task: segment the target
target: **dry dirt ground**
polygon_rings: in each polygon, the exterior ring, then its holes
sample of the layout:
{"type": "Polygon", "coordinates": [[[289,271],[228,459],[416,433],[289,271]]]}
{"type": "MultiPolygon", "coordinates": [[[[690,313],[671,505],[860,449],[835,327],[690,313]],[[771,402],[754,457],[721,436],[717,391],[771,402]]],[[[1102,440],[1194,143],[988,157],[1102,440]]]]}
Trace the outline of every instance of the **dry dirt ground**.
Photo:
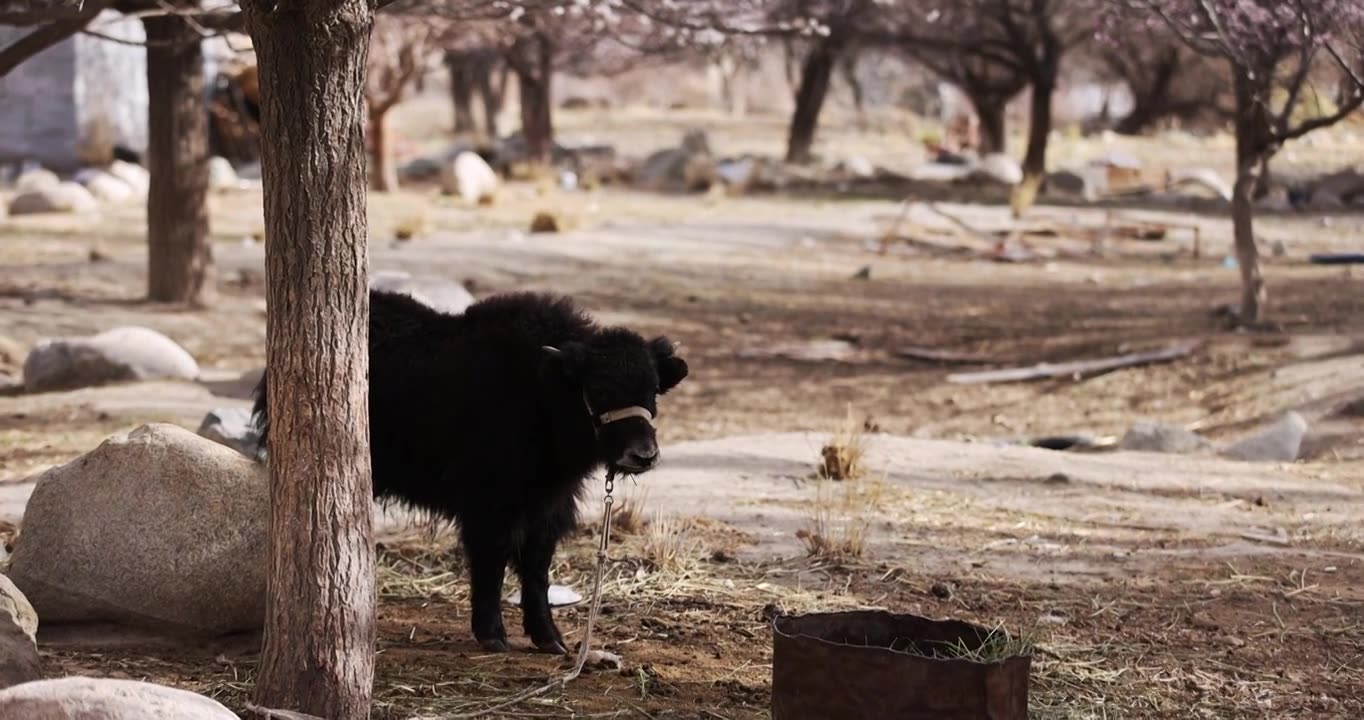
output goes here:
{"type": "MultiPolygon", "coordinates": [[[[1049,718],[1350,718],[1364,715],[1364,319],[1360,270],[1308,265],[1309,252],[1364,248],[1364,216],[1271,216],[1262,222],[1270,283],[1272,326],[1255,334],[1232,331],[1217,308],[1236,299],[1236,271],[1223,266],[1230,226],[1219,213],[1129,209],[1125,213],[1201,226],[1201,258],[1182,234],[1161,242],[1113,241],[1093,256],[1079,229],[1103,223],[1103,210],[1040,206],[1029,219],[1061,230],[1030,241],[1045,257],[1022,263],[993,262],[959,249],[980,244],[927,204],[915,204],[884,255],[878,242],[902,208],[891,196],[669,197],[610,189],[578,194],[517,182],[490,208],[471,210],[422,187],[371,200],[372,270],[396,269],[468,282],[476,295],[524,288],[571,293],[599,317],[684,342],[693,375],[662,403],[665,467],[617,493],[631,508],[611,553],[599,639],[626,659],[624,671],[589,674],[562,691],[503,711],[505,717],[765,717],[769,700],[772,613],[867,607],[962,618],[1036,637],[1032,713],[1049,718]],[[1062,434],[1117,435],[1147,417],[1195,427],[1220,445],[1294,408],[1312,423],[1302,461],[1281,465],[1123,453],[1062,453],[1002,444],[1005,440],[1062,434]],[[1090,377],[994,385],[952,385],[950,372],[1107,356],[1186,340],[1204,341],[1188,359],[1090,377]],[[865,476],[833,487],[811,480],[821,446],[848,415],[868,432],[865,476]],[[562,213],[573,229],[559,234],[525,234],[530,216],[541,209],[562,213]],[[844,550],[809,557],[805,547],[815,531],[844,550]],[[927,348],[960,356],[950,363],[914,359],[904,351],[927,348]],[[401,225],[420,229],[411,241],[392,239],[401,225]]],[[[213,217],[220,296],[203,310],[143,303],[145,248],[140,207],[110,208],[97,219],[7,219],[0,222],[0,331],[24,347],[46,336],[90,333],[128,322],[157,328],[184,345],[204,366],[207,380],[0,397],[0,514],[16,523],[32,475],[92,448],[107,435],[155,419],[196,427],[206,409],[245,403],[215,384],[263,362],[263,275],[258,192],[216,194],[213,217]]],[[[390,528],[382,545],[376,718],[475,712],[560,670],[557,660],[525,652],[485,655],[469,639],[462,565],[449,533],[390,528]]],[[[203,692],[243,709],[257,661],[255,637],[191,645],[52,633],[42,647],[50,671],[146,678],[203,692]]],[[[555,579],[588,592],[597,537],[589,522],[555,566],[555,579]]],[[[984,230],[1009,223],[1003,207],[945,201],[938,209],[984,230]]],[[[874,147],[875,137],[841,128],[825,146],[874,147]]],[[[577,640],[585,613],[559,610],[560,626],[577,640]]],[[[741,145],[744,136],[724,126],[716,144],[741,145]]],[[[670,143],[670,130],[638,132],[670,143]]]]}

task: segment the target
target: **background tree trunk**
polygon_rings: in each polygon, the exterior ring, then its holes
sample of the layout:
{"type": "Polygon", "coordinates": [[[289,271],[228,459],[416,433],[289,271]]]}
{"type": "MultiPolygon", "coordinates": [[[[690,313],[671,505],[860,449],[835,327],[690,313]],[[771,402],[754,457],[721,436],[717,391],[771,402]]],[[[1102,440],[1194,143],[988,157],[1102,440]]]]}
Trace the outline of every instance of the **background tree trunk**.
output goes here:
{"type": "Polygon", "coordinates": [[[995,97],[984,94],[968,94],[968,98],[977,116],[979,127],[979,145],[977,149],[978,154],[983,157],[992,154],[1005,152],[1007,143],[1006,126],[1007,106],[1005,102],[995,97]]]}
{"type": "Polygon", "coordinates": [[[1171,113],[1171,95],[1174,81],[1180,68],[1180,57],[1177,50],[1172,49],[1159,57],[1149,83],[1143,87],[1129,78],[1128,85],[1132,91],[1134,104],[1132,110],[1115,125],[1115,132],[1127,135],[1139,135],[1171,113]]]}
{"type": "Polygon", "coordinates": [[[368,322],[366,194],[363,91],[373,11],[367,0],[299,0],[285,5],[265,0],[241,0],[260,67],[266,240],[268,406],[271,420],[270,476],[270,527],[264,643],[255,700],[262,707],[298,711],[334,720],[366,720],[370,712],[376,635],[372,493],[368,436],[368,322]]]}
{"type": "Polygon", "coordinates": [[[476,133],[477,128],[473,112],[474,72],[470,58],[449,51],[445,56],[445,62],[450,75],[450,86],[454,115],[454,124],[453,131],[457,134],[476,133]]]}
{"type": "Polygon", "coordinates": [[[1255,83],[1239,70],[1234,73],[1234,90],[1236,106],[1236,165],[1237,173],[1232,196],[1232,215],[1235,251],[1242,280],[1242,300],[1238,321],[1244,326],[1260,322],[1267,299],[1267,293],[1259,262],[1259,254],[1254,235],[1254,196],[1260,180],[1258,171],[1268,163],[1270,129],[1263,103],[1257,102],[1255,83]]]}
{"type": "Polygon", "coordinates": [[[1046,173],[1048,144],[1052,127],[1052,100],[1059,70],[1057,62],[1044,61],[1032,84],[1027,148],[1022,166],[1023,179],[1014,190],[1011,205],[1014,217],[1019,217],[1033,205],[1046,173]]]}
{"type": "Polygon", "coordinates": [[[500,138],[499,116],[503,107],[508,79],[508,68],[503,64],[500,69],[495,58],[480,58],[474,65],[474,82],[481,98],[484,110],[484,132],[491,141],[500,138]],[[494,80],[494,70],[499,70],[496,84],[494,80]]]}
{"type": "Polygon", "coordinates": [[[147,41],[148,125],[149,134],[148,163],[150,178],[148,201],[148,298],[153,301],[202,304],[213,294],[212,254],[207,203],[209,179],[208,118],[205,99],[200,36],[185,20],[174,15],[144,19],[147,41]]]}
{"type": "Polygon", "coordinates": [[[554,134],[552,118],[552,85],[554,49],[550,40],[543,35],[526,39],[519,53],[515,69],[518,79],[518,84],[522,130],[527,146],[528,160],[531,164],[544,165],[551,162],[554,134]]]}
{"type": "Polygon", "coordinates": [[[819,118],[829,87],[832,74],[842,50],[843,41],[836,32],[819,41],[811,50],[803,62],[800,83],[796,98],[796,104],[790,124],[787,147],[786,161],[790,163],[808,163],[812,158],[812,151],[819,118]]]}
{"type": "Polygon", "coordinates": [[[370,108],[368,126],[371,133],[371,153],[369,169],[370,173],[370,187],[377,192],[392,192],[397,190],[399,186],[396,162],[393,145],[393,138],[389,124],[391,113],[389,107],[370,108]]]}

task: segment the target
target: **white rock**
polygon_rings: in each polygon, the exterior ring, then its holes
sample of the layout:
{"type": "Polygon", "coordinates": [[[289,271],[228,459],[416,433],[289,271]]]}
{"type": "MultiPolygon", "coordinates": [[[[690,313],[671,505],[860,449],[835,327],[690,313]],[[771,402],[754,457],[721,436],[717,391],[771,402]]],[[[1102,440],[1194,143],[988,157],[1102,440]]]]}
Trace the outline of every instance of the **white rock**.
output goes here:
{"type": "Polygon", "coordinates": [[[97,200],[86,188],[76,183],[67,181],[48,188],[20,193],[14,197],[9,206],[9,214],[13,216],[32,214],[57,213],[88,213],[97,210],[97,200]]]}
{"type": "Polygon", "coordinates": [[[240,452],[248,457],[255,457],[259,446],[259,434],[254,427],[251,410],[247,408],[232,407],[214,409],[205,416],[198,430],[199,435],[240,452]]]}
{"type": "Polygon", "coordinates": [[[41,475],[26,507],[9,577],[24,592],[45,624],[76,622],[120,622],[168,633],[211,635],[256,629],[263,624],[268,513],[268,483],[263,465],[176,425],[153,424],[111,437],[93,451],[41,475]]]}
{"type": "Polygon", "coordinates": [[[853,156],[846,159],[843,163],[843,167],[852,177],[862,179],[868,179],[876,176],[876,167],[870,160],[863,156],[853,156]]]}
{"type": "Polygon", "coordinates": [[[1167,188],[1172,189],[1181,188],[1191,185],[1207,189],[1223,200],[1229,202],[1232,197],[1232,187],[1214,170],[1210,168],[1189,168],[1172,170],[1168,173],[1167,188]]]}
{"type": "Polygon", "coordinates": [[[240,186],[241,182],[231,162],[220,156],[214,156],[209,161],[209,178],[210,188],[217,190],[235,188],[240,186]]]}
{"type": "Polygon", "coordinates": [[[1010,156],[1000,153],[994,153],[982,157],[976,168],[976,174],[981,175],[991,180],[1007,185],[1015,185],[1021,182],[1023,178],[1023,171],[1020,164],[1010,156]]]}
{"type": "Polygon", "coordinates": [[[12,581],[5,575],[0,575],[0,610],[7,612],[17,626],[36,644],[36,634],[39,624],[39,620],[36,612],[26,597],[12,581]]]}
{"type": "Polygon", "coordinates": [[[116,328],[91,337],[47,339],[37,344],[30,352],[24,363],[23,373],[26,389],[37,392],[91,386],[120,381],[164,379],[194,380],[200,372],[195,359],[174,341],[155,331],[144,327],[129,326],[116,328]]]}
{"type": "Polygon", "coordinates": [[[61,678],[28,682],[0,691],[0,720],[240,720],[236,715],[215,700],[187,691],[140,681],[70,676],[61,678]]]}
{"type": "Polygon", "coordinates": [[[461,151],[454,159],[452,163],[442,167],[442,191],[448,195],[457,195],[464,201],[471,204],[480,202],[495,195],[498,189],[500,181],[496,173],[480,155],[470,151],[461,151]]]}
{"type": "Polygon", "coordinates": [[[138,197],[145,197],[149,190],[150,180],[149,172],[140,165],[116,159],[109,167],[108,172],[128,184],[138,197]]]}
{"type": "MultiPolygon", "coordinates": [[[[41,662],[36,645],[31,637],[8,616],[0,615],[0,689],[41,679],[42,675],[41,662]]],[[[22,717],[28,720],[32,716],[8,716],[0,708],[0,720],[10,717],[22,717]]]]}
{"type": "MultiPolygon", "coordinates": [[[[583,596],[570,587],[551,584],[547,592],[548,600],[550,607],[564,607],[578,604],[583,600],[583,596]]],[[[521,601],[521,593],[519,589],[511,594],[505,601],[512,606],[519,606],[521,601]]]]}
{"type": "Polygon", "coordinates": [[[1130,451],[1154,452],[1178,454],[1198,452],[1211,448],[1211,444],[1199,435],[1180,426],[1166,423],[1144,421],[1134,424],[1122,438],[1119,444],[1120,449],[1130,451]]]}
{"type": "Polygon", "coordinates": [[[440,279],[426,279],[414,278],[408,273],[397,271],[380,271],[370,275],[370,289],[374,290],[404,294],[433,309],[450,314],[460,314],[476,300],[463,285],[440,279]]]}
{"type": "Polygon", "coordinates": [[[53,189],[61,183],[60,178],[52,171],[42,168],[36,168],[25,171],[15,180],[15,191],[19,194],[53,189]]]}
{"type": "Polygon", "coordinates": [[[99,201],[111,203],[123,202],[134,197],[136,193],[132,187],[122,180],[104,171],[93,169],[85,169],[76,174],[75,181],[83,186],[99,201]]]}
{"type": "Polygon", "coordinates": [[[1230,459],[1253,462],[1292,462],[1296,460],[1300,452],[1302,440],[1308,430],[1308,424],[1300,414],[1290,411],[1276,422],[1255,435],[1244,439],[1222,450],[1220,454],[1230,459]]]}

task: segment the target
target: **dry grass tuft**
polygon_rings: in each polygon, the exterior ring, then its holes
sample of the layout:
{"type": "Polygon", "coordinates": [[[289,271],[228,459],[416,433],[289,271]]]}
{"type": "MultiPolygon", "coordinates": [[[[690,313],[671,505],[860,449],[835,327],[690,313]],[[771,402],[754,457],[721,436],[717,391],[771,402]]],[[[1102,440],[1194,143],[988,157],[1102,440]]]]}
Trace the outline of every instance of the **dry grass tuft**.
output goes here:
{"type": "Polygon", "coordinates": [[[821,450],[820,464],[817,473],[821,479],[840,481],[857,480],[866,474],[865,459],[867,440],[867,424],[855,420],[849,404],[846,417],[835,430],[830,440],[821,450]]]}
{"type": "Polygon", "coordinates": [[[856,484],[842,483],[837,485],[828,479],[817,480],[817,492],[808,516],[808,526],[797,531],[796,536],[803,541],[809,557],[833,561],[843,561],[860,558],[865,551],[866,537],[873,518],[881,503],[884,479],[880,478],[874,481],[856,484]]]}
{"type": "Polygon", "coordinates": [[[429,231],[429,225],[427,217],[423,214],[415,214],[406,217],[399,221],[394,230],[395,239],[402,241],[406,241],[423,236],[429,231]]]}
{"type": "Polygon", "coordinates": [[[617,502],[612,507],[612,530],[623,535],[640,535],[649,524],[644,508],[647,498],[647,490],[641,490],[637,493],[627,493],[617,502]]]}
{"type": "Polygon", "coordinates": [[[688,521],[669,516],[663,516],[660,512],[648,525],[643,540],[643,554],[653,572],[679,576],[686,575],[697,568],[702,554],[701,541],[692,534],[692,524],[688,521]]]}

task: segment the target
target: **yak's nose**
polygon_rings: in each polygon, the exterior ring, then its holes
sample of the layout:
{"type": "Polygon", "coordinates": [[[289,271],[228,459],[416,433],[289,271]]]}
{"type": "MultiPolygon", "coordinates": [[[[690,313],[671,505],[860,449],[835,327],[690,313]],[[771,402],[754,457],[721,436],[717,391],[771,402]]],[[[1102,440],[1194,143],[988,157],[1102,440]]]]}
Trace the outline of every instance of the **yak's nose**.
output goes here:
{"type": "Polygon", "coordinates": [[[634,447],[627,451],[625,459],[627,464],[638,469],[646,469],[650,468],[657,462],[659,454],[657,446],[652,443],[647,445],[634,447]]]}

